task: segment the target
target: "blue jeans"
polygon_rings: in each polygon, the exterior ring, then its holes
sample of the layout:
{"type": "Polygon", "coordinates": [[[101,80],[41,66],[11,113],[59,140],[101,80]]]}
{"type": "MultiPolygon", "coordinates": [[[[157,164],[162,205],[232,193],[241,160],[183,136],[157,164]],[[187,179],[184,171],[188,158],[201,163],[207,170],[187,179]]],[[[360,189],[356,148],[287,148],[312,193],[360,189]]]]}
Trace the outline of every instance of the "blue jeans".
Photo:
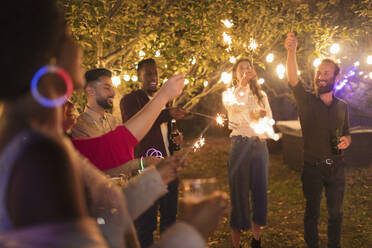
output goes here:
{"type": "Polygon", "coordinates": [[[235,229],[246,230],[251,228],[251,219],[258,225],[265,226],[267,222],[267,192],[268,178],[269,156],[266,141],[261,141],[255,137],[250,138],[239,136],[233,136],[228,164],[228,171],[230,191],[231,209],[230,226],[235,229]]]}
{"type": "Polygon", "coordinates": [[[320,205],[322,194],[323,186],[325,189],[329,219],[328,217],[328,248],[340,248],[340,242],[342,222],[342,206],[345,188],[345,177],[343,164],[337,164],[331,168],[327,167],[319,168],[315,167],[310,164],[305,162],[302,176],[303,188],[303,192],[306,199],[306,207],[304,221],[305,240],[309,248],[318,248],[319,246],[318,227],[317,229],[319,214],[320,216],[320,205]]]}

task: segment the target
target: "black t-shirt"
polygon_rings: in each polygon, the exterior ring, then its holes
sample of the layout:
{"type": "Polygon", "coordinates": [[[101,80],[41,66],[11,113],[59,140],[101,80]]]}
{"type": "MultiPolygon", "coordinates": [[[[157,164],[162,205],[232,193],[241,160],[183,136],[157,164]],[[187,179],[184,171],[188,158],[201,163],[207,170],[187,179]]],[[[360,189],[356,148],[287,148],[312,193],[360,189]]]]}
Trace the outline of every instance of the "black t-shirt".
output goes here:
{"type": "Polygon", "coordinates": [[[343,157],[343,153],[336,155],[332,150],[332,145],[334,148],[334,136],[343,136],[350,135],[349,128],[348,108],[346,102],[334,96],[331,105],[327,106],[318,96],[305,90],[303,85],[300,81],[295,87],[290,86],[294,94],[297,103],[304,142],[304,153],[305,161],[311,162],[315,160],[321,160],[329,158],[336,159],[343,157]]]}

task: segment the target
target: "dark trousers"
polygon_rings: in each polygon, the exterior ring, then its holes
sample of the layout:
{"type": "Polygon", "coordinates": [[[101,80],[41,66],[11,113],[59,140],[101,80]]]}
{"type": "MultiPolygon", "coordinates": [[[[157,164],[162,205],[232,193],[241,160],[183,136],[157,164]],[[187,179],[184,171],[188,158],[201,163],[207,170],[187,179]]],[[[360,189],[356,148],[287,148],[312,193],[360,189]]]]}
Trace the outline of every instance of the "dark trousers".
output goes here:
{"type": "Polygon", "coordinates": [[[153,244],[153,233],[156,229],[157,225],[157,218],[158,210],[160,210],[160,232],[163,232],[165,230],[176,221],[177,210],[178,200],[178,185],[180,181],[176,180],[168,184],[168,193],[161,198],[144,213],[139,217],[135,221],[135,226],[140,243],[142,248],[147,248],[153,244]]]}
{"type": "Polygon", "coordinates": [[[336,248],[340,247],[340,242],[342,222],[342,206],[345,188],[345,177],[343,164],[337,164],[332,167],[316,167],[311,164],[305,162],[302,177],[303,187],[303,191],[306,201],[306,207],[304,219],[304,224],[305,240],[309,248],[319,248],[318,225],[318,220],[320,213],[320,205],[323,187],[325,188],[327,202],[328,216],[328,248],[336,248]]]}

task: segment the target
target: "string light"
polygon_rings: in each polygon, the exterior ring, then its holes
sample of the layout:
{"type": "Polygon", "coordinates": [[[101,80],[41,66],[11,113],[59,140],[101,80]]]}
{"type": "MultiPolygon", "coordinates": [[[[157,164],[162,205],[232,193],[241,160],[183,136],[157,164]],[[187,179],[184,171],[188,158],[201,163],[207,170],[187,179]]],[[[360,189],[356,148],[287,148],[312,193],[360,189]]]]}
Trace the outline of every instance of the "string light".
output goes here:
{"type": "Polygon", "coordinates": [[[114,86],[116,87],[120,85],[121,81],[119,76],[113,76],[111,79],[114,86]]]}
{"type": "Polygon", "coordinates": [[[358,67],[360,64],[359,60],[358,62],[357,60],[354,64],[355,67],[358,67]]]}
{"type": "Polygon", "coordinates": [[[185,85],[189,84],[189,80],[187,79],[185,79],[184,82],[185,85]]]}
{"type": "Polygon", "coordinates": [[[225,84],[229,84],[232,80],[232,75],[231,73],[223,72],[222,71],[221,78],[220,80],[225,84]]]}
{"type": "Polygon", "coordinates": [[[204,81],[203,83],[204,87],[207,87],[208,85],[208,81],[204,81]]]}
{"type": "Polygon", "coordinates": [[[131,75],[125,74],[123,77],[125,81],[128,81],[126,82],[130,81],[131,77],[129,76],[131,75]]]}
{"type": "Polygon", "coordinates": [[[194,57],[193,56],[191,63],[194,65],[196,62],[196,58],[194,57]]]}
{"type": "Polygon", "coordinates": [[[133,82],[136,82],[138,79],[139,78],[135,75],[133,75],[131,79],[132,79],[133,82]]]}
{"type": "Polygon", "coordinates": [[[322,60],[320,58],[316,58],[313,63],[314,68],[315,67],[318,67],[320,65],[322,60]]]}
{"type": "Polygon", "coordinates": [[[372,64],[372,55],[369,55],[367,58],[367,64],[372,64]]]}
{"type": "Polygon", "coordinates": [[[268,63],[272,63],[274,60],[274,54],[270,53],[266,56],[266,60],[268,63]]]}
{"type": "Polygon", "coordinates": [[[159,50],[157,50],[155,54],[155,57],[159,57],[161,54],[159,50]]]}
{"type": "Polygon", "coordinates": [[[235,63],[237,60],[237,58],[233,56],[231,56],[229,60],[230,63],[235,63]]]}
{"type": "Polygon", "coordinates": [[[340,48],[339,44],[335,43],[333,44],[332,44],[330,48],[330,52],[333,54],[337,54],[340,50],[340,48]]]}
{"type": "Polygon", "coordinates": [[[301,73],[298,69],[297,74],[298,75],[299,75],[300,77],[301,73]]]}
{"type": "Polygon", "coordinates": [[[279,64],[276,69],[276,72],[279,74],[284,74],[285,72],[285,68],[283,64],[279,64]]]}
{"type": "Polygon", "coordinates": [[[230,28],[234,25],[231,20],[224,19],[226,20],[222,20],[220,21],[224,24],[226,28],[230,28]]]}
{"type": "Polygon", "coordinates": [[[260,85],[264,84],[265,80],[264,78],[260,78],[259,80],[258,78],[258,82],[260,85]]]}
{"type": "Polygon", "coordinates": [[[142,50],[139,51],[139,56],[142,57],[143,57],[147,54],[142,50]]]}

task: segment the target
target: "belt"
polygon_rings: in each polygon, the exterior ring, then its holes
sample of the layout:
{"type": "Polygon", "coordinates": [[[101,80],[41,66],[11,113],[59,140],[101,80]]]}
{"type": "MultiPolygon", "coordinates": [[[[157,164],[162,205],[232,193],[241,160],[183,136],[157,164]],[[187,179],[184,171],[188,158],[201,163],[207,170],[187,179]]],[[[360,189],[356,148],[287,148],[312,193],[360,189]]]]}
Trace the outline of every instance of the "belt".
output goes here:
{"type": "Polygon", "coordinates": [[[330,158],[326,158],[328,159],[321,160],[317,160],[310,162],[311,161],[306,161],[304,162],[314,167],[321,168],[332,168],[336,166],[338,164],[343,161],[343,158],[335,160],[330,158]]]}

